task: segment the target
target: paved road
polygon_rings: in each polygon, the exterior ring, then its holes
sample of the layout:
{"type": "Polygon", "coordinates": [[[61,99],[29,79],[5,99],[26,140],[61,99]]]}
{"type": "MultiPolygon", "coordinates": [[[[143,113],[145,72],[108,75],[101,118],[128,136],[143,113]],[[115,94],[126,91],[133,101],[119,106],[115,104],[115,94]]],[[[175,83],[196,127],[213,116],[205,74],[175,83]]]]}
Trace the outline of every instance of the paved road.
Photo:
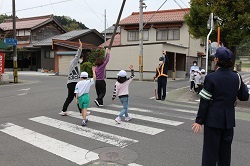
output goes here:
{"type": "MultiPolygon", "coordinates": [[[[168,96],[166,101],[156,101],[152,98],[154,95],[154,83],[135,81],[131,84],[130,91],[130,103],[129,112],[133,118],[130,122],[124,122],[120,125],[116,124],[114,119],[119,113],[121,105],[117,98],[114,104],[110,101],[115,80],[107,80],[107,93],[105,99],[105,106],[101,108],[97,108],[93,102],[90,105],[90,109],[91,113],[87,127],[80,126],[81,122],[81,118],[74,103],[70,104],[69,111],[71,112],[70,116],[58,116],[67,93],[66,84],[66,77],[56,76],[28,75],[19,75],[20,84],[10,84],[0,86],[0,164],[6,166],[32,166],[36,165],[47,166],[51,165],[56,166],[97,165],[164,166],[193,166],[200,165],[202,148],[202,134],[194,134],[191,130],[191,125],[195,118],[198,105],[197,99],[191,94],[187,92],[188,80],[168,81],[168,96]],[[190,99],[188,101],[185,95],[190,99]],[[193,100],[189,97],[193,96],[193,100]]],[[[233,144],[232,165],[249,165],[250,144],[249,140],[250,136],[249,126],[250,122],[250,109],[246,107],[237,107],[237,126],[235,129],[235,136],[233,144]]],[[[96,94],[93,86],[90,94],[92,101],[96,94]]]]}

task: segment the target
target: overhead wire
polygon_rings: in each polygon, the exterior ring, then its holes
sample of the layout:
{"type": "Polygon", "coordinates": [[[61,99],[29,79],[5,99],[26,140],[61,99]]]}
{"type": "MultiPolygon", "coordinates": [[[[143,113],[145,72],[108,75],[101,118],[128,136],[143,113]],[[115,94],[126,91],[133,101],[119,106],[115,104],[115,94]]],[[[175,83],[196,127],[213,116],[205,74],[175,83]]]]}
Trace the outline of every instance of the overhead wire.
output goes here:
{"type": "MultiPolygon", "coordinates": [[[[51,6],[53,4],[57,4],[66,2],[71,1],[73,0],[63,0],[65,1],[61,1],[48,4],[36,6],[27,8],[23,8],[23,9],[16,10],[16,12],[24,11],[27,10],[34,9],[47,6],[51,6]]],[[[12,10],[11,12],[6,12],[1,14],[13,13],[12,12],[12,10]]]]}
{"type": "Polygon", "coordinates": [[[87,0],[84,0],[84,1],[93,13],[95,16],[96,14],[96,16],[99,20],[103,22],[102,18],[101,20],[100,18],[95,12],[89,5],[86,1],[87,0]]]}
{"type": "Polygon", "coordinates": [[[52,8],[54,12],[55,15],[56,13],[52,4],[51,0],[49,0],[52,8]]]}
{"type": "Polygon", "coordinates": [[[143,27],[143,29],[146,25],[155,15],[162,7],[167,1],[168,0],[164,0],[166,1],[164,2],[163,3],[157,10],[156,12],[155,10],[155,12],[145,23],[143,27]]]}

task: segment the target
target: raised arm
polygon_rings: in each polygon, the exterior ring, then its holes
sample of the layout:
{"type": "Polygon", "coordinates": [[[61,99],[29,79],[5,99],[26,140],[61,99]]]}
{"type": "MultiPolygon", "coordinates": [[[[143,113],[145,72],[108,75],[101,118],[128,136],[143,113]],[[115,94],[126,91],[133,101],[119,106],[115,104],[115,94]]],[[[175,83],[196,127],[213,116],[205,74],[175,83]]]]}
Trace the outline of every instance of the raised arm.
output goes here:
{"type": "Polygon", "coordinates": [[[96,80],[96,76],[95,69],[97,67],[93,66],[92,67],[93,79],[96,80]]]}

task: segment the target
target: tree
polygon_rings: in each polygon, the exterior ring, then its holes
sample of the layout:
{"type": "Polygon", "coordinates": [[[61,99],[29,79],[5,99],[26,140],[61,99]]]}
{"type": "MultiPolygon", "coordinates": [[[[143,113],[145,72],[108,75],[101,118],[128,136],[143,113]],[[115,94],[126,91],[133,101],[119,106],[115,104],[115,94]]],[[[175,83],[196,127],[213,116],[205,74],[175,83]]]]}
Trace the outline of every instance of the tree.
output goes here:
{"type": "MultiPolygon", "coordinates": [[[[190,0],[190,13],[184,16],[185,21],[189,27],[189,31],[191,35],[195,38],[206,38],[209,31],[207,28],[207,21],[209,17],[210,13],[215,13],[213,14],[223,20],[220,22],[221,32],[221,42],[235,53],[236,53],[236,48],[247,35],[249,38],[250,30],[250,0],[218,0],[220,1],[214,0],[190,0]]],[[[212,41],[216,41],[217,32],[216,29],[219,24],[215,22],[215,27],[213,32],[210,38],[212,41]]]]}
{"type": "Polygon", "coordinates": [[[69,18],[71,17],[65,16],[55,16],[55,17],[62,25],[67,31],[70,31],[80,29],[88,29],[85,25],[80,22],[79,22],[74,19],[69,18]]]}
{"type": "Polygon", "coordinates": [[[9,16],[5,14],[6,15],[0,15],[0,23],[1,23],[6,19],[12,19],[12,16],[9,16]]]}

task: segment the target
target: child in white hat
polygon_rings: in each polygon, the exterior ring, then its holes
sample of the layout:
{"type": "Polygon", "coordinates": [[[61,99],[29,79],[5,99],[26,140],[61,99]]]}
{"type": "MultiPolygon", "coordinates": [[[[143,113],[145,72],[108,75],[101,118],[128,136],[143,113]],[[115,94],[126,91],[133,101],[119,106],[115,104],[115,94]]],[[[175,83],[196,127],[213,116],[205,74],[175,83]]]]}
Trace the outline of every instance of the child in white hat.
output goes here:
{"type": "Polygon", "coordinates": [[[134,74],[133,65],[130,65],[131,72],[131,76],[128,78],[127,79],[127,75],[126,71],[123,70],[119,71],[117,75],[118,75],[117,82],[116,81],[115,86],[112,98],[112,102],[114,102],[114,98],[115,100],[116,96],[118,96],[123,106],[123,108],[119,115],[118,116],[115,120],[119,125],[121,123],[121,119],[125,113],[125,121],[129,121],[133,118],[129,117],[127,110],[128,108],[129,87],[129,83],[130,84],[134,77],[134,74]]]}
{"type": "Polygon", "coordinates": [[[75,89],[76,97],[76,101],[79,106],[82,110],[82,118],[83,116],[82,126],[85,126],[88,121],[87,117],[86,119],[87,113],[87,109],[89,106],[90,100],[89,93],[90,87],[94,84],[96,77],[95,72],[95,68],[93,65],[92,69],[93,73],[93,78],[89,79],[88,78],[88,73],[86,72],[82,72],[80,76],[80,80],[81,79],[76,85],[75,89]]]}

